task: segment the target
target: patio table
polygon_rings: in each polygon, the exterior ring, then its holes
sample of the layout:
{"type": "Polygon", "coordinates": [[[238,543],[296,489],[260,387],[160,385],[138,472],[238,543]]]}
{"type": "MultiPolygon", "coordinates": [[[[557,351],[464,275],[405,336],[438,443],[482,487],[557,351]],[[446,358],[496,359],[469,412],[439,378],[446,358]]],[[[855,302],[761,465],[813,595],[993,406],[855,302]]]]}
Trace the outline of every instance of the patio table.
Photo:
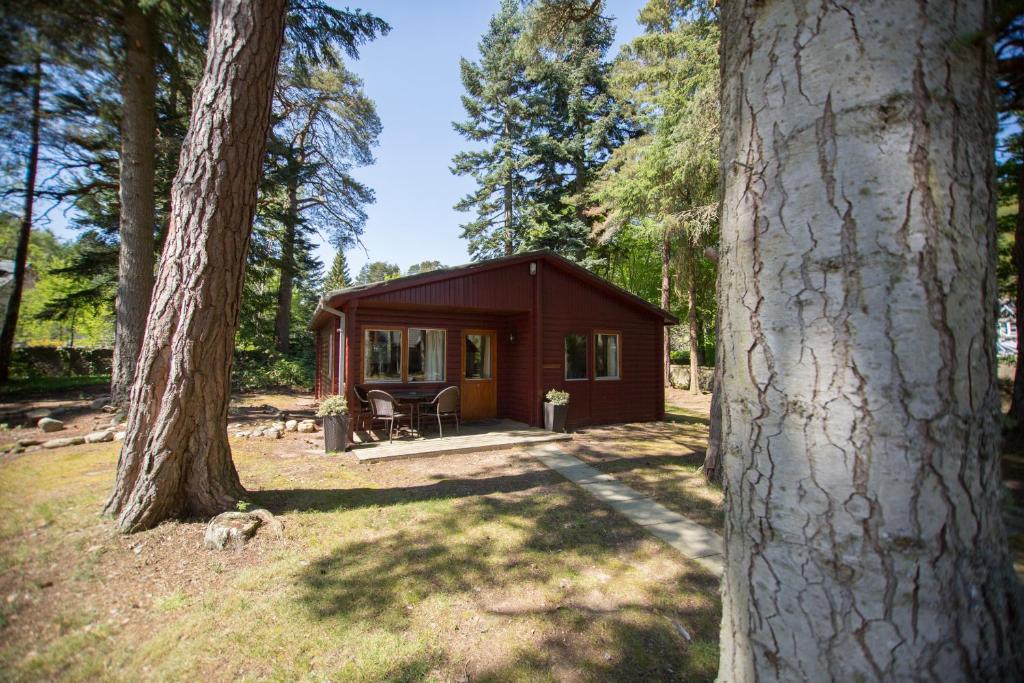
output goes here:
{"type": "Polygon", "coordinates": [[[410,430],[418,435],[418,413],[420,403],[431,400],[437,395],[437,391],[431,391],[416,389],[411,389],[407,390],[398,390],[391,393],[392,397],[399,403],[410,405],[410,430]]]}

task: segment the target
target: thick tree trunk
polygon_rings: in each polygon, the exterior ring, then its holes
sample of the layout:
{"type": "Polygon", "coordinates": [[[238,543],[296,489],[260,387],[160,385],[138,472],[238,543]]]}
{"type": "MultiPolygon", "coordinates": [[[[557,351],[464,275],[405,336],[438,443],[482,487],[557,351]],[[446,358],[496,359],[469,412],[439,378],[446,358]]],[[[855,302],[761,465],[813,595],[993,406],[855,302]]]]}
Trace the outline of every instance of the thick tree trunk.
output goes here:
{"type": "Polygon", "coordinates": [[[1016,295],[1015,300],[1017,339],[1017,356],[1011,403],[1008,414],[1016,422],[1015,426],[1018,431],[1024,431],[1024,144],[1016,153],[1020,155],[1018,171],[1017,196],[1018,202],[1012,256],[1016,278],[1016,295]]]}
{"type": "Polygon", "coordinates": [[[203,77],[195,92],[191,118],[172,192],[172,215],[132,392],[126,440],[119,459],[117,481],[105,511],[118,516],[118,526],[124,533],[149,528],[170,517],[213,514],[233,506],[243,491],[231,459],[226,430],[230,370],[242,283],[264,147],[269,126],[271,98],[282,39],[285,0],[215,0],[213,7],[208,52],[203,77]]]}
{"type": "Polygon", "coordinates": [[[298,198],[297,189],[293,183],[288,190],[288,216],[283,225],[284,229],[281,246],[281,262],[275,323],[275,340],[277,350],[282,353],[288,353],[290,346],[290,330],[292,297],[295,268],[295,250],[296,230],[299,218],[298,213],[298,198]]]}
{"type": "Polygon", "coordinates": [[[1010,562],[1000,508],[999,415],[995,346],[995,243],[993,62],[990,47],[963,39],[985,33],[991,3],[962,0],[924,4],[903,0],[862,3],[848,8],[805,0],[739,1],[723,4],[722,101],[724,179],[720,300],[724,382],[722,461],[727,492],[720,681],[1021,680],[1024,655],[1020,594],[1010,562]]]}
{"type": "Polygon", "coordinates": [[[42,66],[41,60],[37,57],[34,64],[31,103],[30,135],[24,195],[23,214],[16,246],[13,289],[8,302],[3,328],[0,332],[0,383],[6,383],[9,379],[14,342],[17,328],[26,271],[30,237],[33,223],[34,203],[40,144],[42,66]]]}
{"type": "Polygon", "coordinates": [[[156,91],[155,39],[149,19],[134,0],[126,0],[123,11],[123,27],[125,51],[122,81],[121,145],[119,186],[120,202],[118,283],[115,307],[116,311],[111,387],[112,402],[123,405],[128,399],[143,339],[154,279],[156,91]]]}
{"type": "MultiPolygon", "coordinates": [[[[668,230],[665,230],[662,237],[661,258],[661,290],[660,305],[663,310],[668,311],[671,303],[670,299],[671,291],[671,238],[668,230]]],[[[667,328],[663,337],[663,381],[665,387],[671,387],[671,348],[669,331],[667,328]]]]}

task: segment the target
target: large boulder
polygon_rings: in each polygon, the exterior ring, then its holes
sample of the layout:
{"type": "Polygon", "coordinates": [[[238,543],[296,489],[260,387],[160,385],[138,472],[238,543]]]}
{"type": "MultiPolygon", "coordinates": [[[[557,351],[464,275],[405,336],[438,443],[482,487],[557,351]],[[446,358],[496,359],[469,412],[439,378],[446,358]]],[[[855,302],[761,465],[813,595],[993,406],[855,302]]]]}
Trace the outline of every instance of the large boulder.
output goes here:
{"type": "Polygon", "coordinates": [[[37,421],[37,427],[42,431],[48,433],[59,431],[64,429],[64,424],[62,421],[48,417],[43,417],[37,421]]]}
{"type": "Polygon", "coordinates": [[[296,432],[298,425],[298,421],[294,419],[290,419],[285,422],[285,427],[286,431],[291,432],[296,432]]]}
{"type": "Polygon", "coordinates": [[[110,403],[111,399],[109,396],[103,396],[97,398],[90,402],[90,408],[94,410],[99,410],[104,408],[110,403]]]}
{"type": "Polygon", "coordinates": [[[297,431],[301,433],[312,433],[317,431],[316,426],[314,422],[310,420],[304,420],[297,425],[297,431]]]}
{"type": "Polygon", "coordinates": [[[243,512],[231,511],[223,513],[213,518],[207,526],[204,537],[204,547],[211,549],[232,549],[239,550],[254,536],[259,528],[266,526],[280,536],[283,530],[281,524],[269,511],[262,509],[256,509],[251,511],[243,512]]]}

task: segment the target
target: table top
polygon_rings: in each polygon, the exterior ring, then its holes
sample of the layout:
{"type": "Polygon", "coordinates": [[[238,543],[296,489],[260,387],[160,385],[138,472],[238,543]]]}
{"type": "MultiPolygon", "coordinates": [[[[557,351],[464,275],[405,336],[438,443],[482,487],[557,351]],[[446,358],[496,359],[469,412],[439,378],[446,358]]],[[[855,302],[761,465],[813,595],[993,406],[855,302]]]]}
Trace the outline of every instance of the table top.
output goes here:
{"type": "Polygon", "coordinates": [[[432,399],[437,395],[436,391],[411,389],[409,390],[399,390],[390,393],[397,400],[413,400],[432,399]]]}

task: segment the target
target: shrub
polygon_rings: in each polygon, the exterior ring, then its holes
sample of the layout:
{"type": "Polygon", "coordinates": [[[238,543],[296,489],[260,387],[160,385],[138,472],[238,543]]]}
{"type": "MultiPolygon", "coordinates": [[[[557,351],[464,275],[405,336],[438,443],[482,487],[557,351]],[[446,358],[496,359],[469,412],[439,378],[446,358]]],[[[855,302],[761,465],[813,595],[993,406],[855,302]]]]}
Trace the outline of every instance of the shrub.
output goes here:
{"type": "Polygon", "coordinates": [[[550,389],[546,395],[546,402],[556,405],[566,405],[569,403],[570,395],[568,392],[555,389],[550,389]]]}
{"type": "Polygon", "coordinates": [[[276,353],[259,351],[237,351],[235,357],[235,362],[232,369],[232,386],[237,391],[252,391],[270,389],[293,389],[308,390],[313,384],[313,372],[311,363],[304,357],[287,357],[276,353]]]}
{"type": "Polygon", "coordinates": [[[315,415],[322,418],[332,416],[347,414],[348,410],[347,402],[344,396],[339,395],[335,395],[326,398],[321,401],[315,415]]]}

